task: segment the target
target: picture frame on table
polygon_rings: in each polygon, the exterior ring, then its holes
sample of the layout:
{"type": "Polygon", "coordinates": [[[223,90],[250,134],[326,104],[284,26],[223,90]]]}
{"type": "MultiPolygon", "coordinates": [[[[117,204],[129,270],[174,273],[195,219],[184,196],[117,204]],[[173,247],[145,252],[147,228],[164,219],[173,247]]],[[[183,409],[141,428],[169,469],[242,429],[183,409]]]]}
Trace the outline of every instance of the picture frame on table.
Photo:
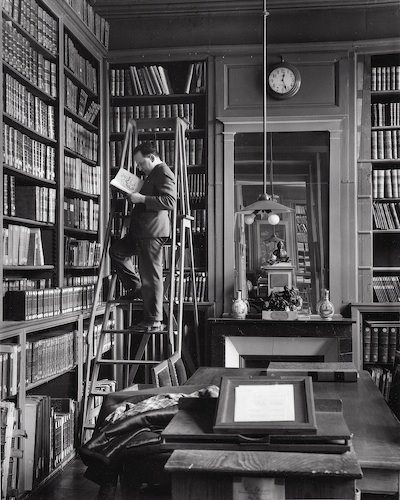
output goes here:
{"type": "Polygon", "coordinates": [[[247,435],[308,434],[315,434],[317,430],[315,412],[312,382],[310,377],[291,377],[279,379],[272,379],[261,377],[250,378],[246,377],[222,377],[221,386],[214,428],[214,432],[247,435]]]}

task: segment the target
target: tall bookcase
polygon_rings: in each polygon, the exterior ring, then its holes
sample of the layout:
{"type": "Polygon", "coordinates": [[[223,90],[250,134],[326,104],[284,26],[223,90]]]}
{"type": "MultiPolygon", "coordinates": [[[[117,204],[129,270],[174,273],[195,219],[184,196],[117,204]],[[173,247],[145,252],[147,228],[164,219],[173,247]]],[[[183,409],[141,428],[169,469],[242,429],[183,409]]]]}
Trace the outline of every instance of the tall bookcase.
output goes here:
{"type": "Polygon", "coordinates": [[[352,305],[352,316],[355,321],[353,340],[355,360],[358,366],[369,370],[377,384],[388,400],[395,364],[395,355],[400,343],[400,255],[398,250],[400,243],[400,192],[399,188],[400,158],[400,53],[361,56],[358,63],[358,86],[357,90],[358,112],[358,189],[357,193],[358,245],[358,303],[352,305]]]}
{"type": "MultiPolygon", "coordinates": [[[[96,14],[86,0],[5,0],[2,4],[1,42],[3,54],[0,92],[3,105],[0,140],[3,205],[0,211],[2,238],[0,274],[3,296],[0,312],[0,328],[1,398],[13,398],[20,412],[17,427],[30,430],[28,439],[19,438],[18,446],[24,450],[24,458],[18,463],[18,476],[10,483],[18,488],[18,494],[36,487],[74,455],[73,423],[78,413],[82,392],[87,327],[97,270],[104,218],[108,211],[108,173],[105,168],[108,90],[106,72],[108,24],[96,14]],[[43,421],[43,433],[37,433],[43,421]],[[36,429],[32,426],[32,420],[37,422],[36,429]],[[53,428],[49,428],[51,415],[53,428]]],[[[104,310],[100,307],[96,315],[101,315],[104,310]]]]}
{"type": "MultiPolygon", "coordinates": [[[[181,60],[162,57],[158,60],[150,60],[146,57],[139,62],[125,54],[122,60],[111,55],[110,72],[110,175],[114,176],[118,168],[122,145],[122,141],[127,121],[132,118],[138,122],[138,141],[152,141],[156,145],[161,157],[169,166],[173,167],[174,155],[174,131],[163,127],[159,120],[161,118],[181,117],[187,120],[189,124],[186,140],[186,155],[187,159],[189,192],[192,214],[194,218],[193,227],[194,253],[197,297],[200,309],[208,313],[214,305],[209,299],[208,276],[209,267],[208,258],[208,186],[207,157],[208,127],[208,63],[207,59],[181,60]],[[140,124],[142,119],[146,119],[145,125],[140,124]]],[[[185,301],[188,310],[194,300],[190,292],[189,271],[185,287],[185,301]]],[[[171,247],[167,243],[164,248],[165,257],[164,263],[167,272],[171,247]]],[[[203,335],[204,342],[201,347],[200,358],[206,353],[205,335],[203,335]]],[[[187,326],[190,331],[190,320],[187,326]]],[[[135,306],[140,309],[139,303],[135,306]]],[[[185,336],[190,340],[190,335],[185,336]]]]}

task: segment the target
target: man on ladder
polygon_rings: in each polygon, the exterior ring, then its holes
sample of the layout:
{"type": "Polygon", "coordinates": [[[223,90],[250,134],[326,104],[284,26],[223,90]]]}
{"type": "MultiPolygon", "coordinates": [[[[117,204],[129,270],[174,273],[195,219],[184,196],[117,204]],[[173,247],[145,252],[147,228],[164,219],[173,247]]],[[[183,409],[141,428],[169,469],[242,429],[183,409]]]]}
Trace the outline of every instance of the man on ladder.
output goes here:
{"type": "Polygon", "coordinates": [[[163,245],[170,236],[170,221],[169,212],[174,209],[176,201],[176,193],[175,176],[168,166],[162,162],[157,151],[151,143],[145,142],[138,145],[134,150],[134,158],[138,169],[144,172],[145,178],[141,191],[125,195],[127,199],[134,204],[131,214],[130,226],[126,235],[111,246],[110,255],[116,269],[117,274],[125,289],[127,298],[143,298],[143,320],[133,328],[149,333],[161,331],[166,327],[162,324],[163,316],[163,245]],[[132,254],[139,254],[139,275],[134,267],[132,261],[132,254]]]}

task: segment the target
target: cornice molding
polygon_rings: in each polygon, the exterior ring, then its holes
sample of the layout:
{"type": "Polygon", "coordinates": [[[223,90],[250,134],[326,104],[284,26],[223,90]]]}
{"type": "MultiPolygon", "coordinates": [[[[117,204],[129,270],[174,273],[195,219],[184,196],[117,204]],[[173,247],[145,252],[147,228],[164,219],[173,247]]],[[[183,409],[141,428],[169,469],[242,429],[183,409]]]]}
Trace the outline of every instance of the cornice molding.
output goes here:
{"type": "MultiPolygon", "coordinates": [[[[223,45],[183,47],[169,47],[145,49],[136,49],[110,50],[108,53],[108,59],[110,63],[115,64],[131,63],[133,60],[146,62],[153,61],[157,58],[161,61],[178,58],[185,59],[189,57],[192,59],[200,59],[210,56],[220,57],[229,56],[239,56],[246,55],[262,57],[262,45],[245,45],[223,45]]],[[[348,41],[317,43],[316,42],[288,44],[268,44],[268,50],[270,54],[289,53],[326,53],[330,52],[335,54],[339,57],[350,52],[355,52],[360,54],[377,53],[384,53],[390,51],[400,51],[400,38],[389,38],[387,39],[348,41]]]]}
{"type": "MultiPolygon", "coordinates": [[[[200,13],[221,14],[231,13],[239,15],[245,13],[262,13],[263,0],[168,0],[168,3],[164,0],[91,0],[97,13],[112,20],[133,18],[139,16],[147,17],[169,15],[195,15],[200,13]]],[[[267,10],[281,11],[297,9],[302,10],[316,9],[321,10],[329,9],[385,7],[399,7],[399,0],[267,0],[267,10]]]]}

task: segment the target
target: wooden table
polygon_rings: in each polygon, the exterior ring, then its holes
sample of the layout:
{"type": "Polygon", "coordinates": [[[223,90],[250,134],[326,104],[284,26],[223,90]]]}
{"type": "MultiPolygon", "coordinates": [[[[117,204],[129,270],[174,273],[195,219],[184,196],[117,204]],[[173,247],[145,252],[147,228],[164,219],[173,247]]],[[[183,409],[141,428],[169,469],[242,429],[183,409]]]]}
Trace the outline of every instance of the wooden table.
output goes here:
{"type": "MultiPolygon", "coordinates": [[[[343,403],[343,411],[346,422],[350,430],[354,434],[353,441],[354,450],[363,472],[363,478],[357,481],[357,487],[363,492],[386,494],[399,494],[400,490],[400,424],[387,405],[384,399],[367,372],[361,372],[358,382],[354,383],[331,382],[321,383],[314,383],[314,393],[316,398],[326,398],[341,399],[343,403]]],[[[260,369],[244,369],[208,367],[200,367],[187,383],[193,385],[219,384],[222,375],[260,375],[260,369]]]]}

